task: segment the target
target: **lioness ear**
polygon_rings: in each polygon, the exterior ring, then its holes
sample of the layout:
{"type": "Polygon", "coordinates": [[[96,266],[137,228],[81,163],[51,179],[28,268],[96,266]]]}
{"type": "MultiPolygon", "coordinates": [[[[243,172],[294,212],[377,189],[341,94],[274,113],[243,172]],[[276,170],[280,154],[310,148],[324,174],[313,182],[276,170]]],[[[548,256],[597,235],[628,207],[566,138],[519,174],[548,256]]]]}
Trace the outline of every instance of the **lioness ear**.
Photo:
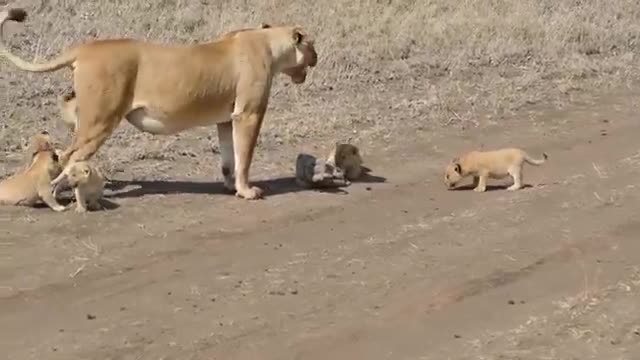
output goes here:
{"type": "Polygon", "coordinates": [[[293,38],[296,44],[302,43],[301,42],[303,38],[303,35],[297,30],[295,30],[294,33],[293,38]]]}
{"type": "Polygon", "coordinates": [[[271,28],[271,25],[266,23],[262,23],[261,26],[262,30],[263,29],[271,28]]]}
{"type": "Polygon", "coordinates": [[[456,173],[461,174],[461,167],[459,163],[455,163],[455,165],[454,169],[456,173]]]}
{"type": "Polygon", "coordinates": [[[88,175],[86,176],[90,175],[91,171],[91,169],[89,168],[84,168],[83,171],[84,175],[88,175]]]}

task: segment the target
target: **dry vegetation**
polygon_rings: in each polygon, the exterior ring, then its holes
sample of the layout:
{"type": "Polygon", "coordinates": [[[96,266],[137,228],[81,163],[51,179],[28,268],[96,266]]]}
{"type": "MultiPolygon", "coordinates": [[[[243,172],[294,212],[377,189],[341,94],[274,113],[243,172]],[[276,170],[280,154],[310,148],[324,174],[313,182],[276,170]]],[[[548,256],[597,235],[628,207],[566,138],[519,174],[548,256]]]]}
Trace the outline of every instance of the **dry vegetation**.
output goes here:
{"type": "MultiPolygon", "coordinates": [[[[571,100],[574,93],[623,83],[635,77],[640,46],[640,3],[634,0],[450,0],[396,1],[389,0],[329,1],[167,0],[147,1],[26,0],[9,2],[9,6],[22,6],[31,13],[25,26],[9,25],[9,40],[14,50],[29,58],[42,59],[56,53],[62,47],[89,39],[125,36],[161,41],[196,42],[211,39],[222,32],[263,22],[302,24],[316,36],[320,62],[303,86],[291,86],[283,76],[276,83],[260,146],[300,146],[301,142],[322,144],[331,139],[351,137],[362,142],[378,139],[394,141],[390,135],[400,127],[412,131],[416,129],[436,130],[442,126],[458,126],[466,122],[479,125],[509,120],[514,111],[530,104],[556,106],[571,100]]],[[[67,142],[68,134],[58,120],[54,97],[71,85],[69,71],[61,71],[52,75],[24,74],[2,61],[0,65],[0,146],[5,160],[12,158],[36,126],[49,128],[62,144],[67,142]]],[[[128,125],[123,125],[98,155],[108,172],[118,163],[122,164],[148,160],[159,162],[179,158],[192,159],[210,151],[217,143],[214,129],[200,129],[169,137],[154,137],[139,133],[128,125]]],[[[3,160],[5,172],[14,166],[3,160]]],[[[209,174],[214,164],[202,164],[209,174]]]]}

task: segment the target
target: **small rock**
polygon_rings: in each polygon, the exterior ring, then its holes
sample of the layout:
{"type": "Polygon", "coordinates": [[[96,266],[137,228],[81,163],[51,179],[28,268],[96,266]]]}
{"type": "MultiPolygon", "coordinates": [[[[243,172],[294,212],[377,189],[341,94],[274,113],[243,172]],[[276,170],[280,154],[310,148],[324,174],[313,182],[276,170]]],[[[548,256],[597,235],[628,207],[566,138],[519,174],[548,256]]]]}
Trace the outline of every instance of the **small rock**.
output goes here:
{"type": "Polygon", "coordinates": [[[87,314],[87,318],[88,320],[92,320],[96,319],[96,316],[91,314],[87,314]]]}
{"type": "Polygon", "coordinates": [[[514,305],[515,303],[515,301],[513,300],[509,300],[508,303],[510,305],[514,305]]]}
{"type": "Polygon", "coordinates": [[[457,334],[452,335],[455,337],[453,338],[460,339],[461,337],[461,335],[457,334]]]}

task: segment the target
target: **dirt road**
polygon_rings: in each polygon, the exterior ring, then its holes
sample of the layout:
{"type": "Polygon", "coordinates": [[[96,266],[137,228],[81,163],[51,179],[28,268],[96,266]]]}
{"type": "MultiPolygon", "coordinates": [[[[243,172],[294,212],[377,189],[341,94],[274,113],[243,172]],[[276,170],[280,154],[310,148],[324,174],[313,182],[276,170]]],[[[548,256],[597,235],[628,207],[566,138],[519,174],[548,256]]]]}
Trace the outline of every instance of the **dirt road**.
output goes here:
{"type": "MultiPolygon", "coordinates": [[[[473,130],[415,134],[411,141],[396,141],[393,147],[368,149],[366,162],[373,170],[371,179],[345,189],[346,193],[295,192],[290,178],[267,181],[271,196],[261,202],[246,202],[223,193],[221,184],[162,182],[128,185],[110,194],[120,208],[95,214],[56,214],[46,209],[10,209],[0,212],[0,346],[7,359],[537,359],[631,359],[640,349],[639,274],[640,149],[637,99],[629,93],[565,111],[539,111],[510,125],[473,130]],[[458,151],[481,145],[488,147],[519,144],[536,154],[545,150],[550,159],[543,167],[525,167],[525,182],[533,186],[515,193],[498,189],[480,195],[471,191],[446,191],[441,178],[441,167],[458,151]]],[[[271,168],[268,173],[255,171],[256,176],[278,177],[271,168]]]]}

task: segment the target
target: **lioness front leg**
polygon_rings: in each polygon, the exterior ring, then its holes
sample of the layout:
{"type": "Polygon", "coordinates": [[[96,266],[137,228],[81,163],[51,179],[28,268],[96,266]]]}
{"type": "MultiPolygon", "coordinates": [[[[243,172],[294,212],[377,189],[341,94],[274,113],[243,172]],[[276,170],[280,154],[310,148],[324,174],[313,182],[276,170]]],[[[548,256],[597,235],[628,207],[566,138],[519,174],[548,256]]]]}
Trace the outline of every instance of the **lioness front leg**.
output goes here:
{"type": "Polygon", "coordinates": [[[224,179],[224,184],[225,188],[231,191],[235,191],[234,176],[235,165],[234,152],[233,129],[233,125],[232,121],[222,123],[218,123],[217,127],[221,161],[221,169],[224,179]]]}
{"type": "Polygon", "coordinates": [[[233,122],[233,141],[235,164],[235,182],[236,196],[251,200],[258,199],[263,196],[263,191],[258,187],[249,185],[249,172],[255,147],[264,115],[264,111],[261,112],[243,113],[233,122]]]}

